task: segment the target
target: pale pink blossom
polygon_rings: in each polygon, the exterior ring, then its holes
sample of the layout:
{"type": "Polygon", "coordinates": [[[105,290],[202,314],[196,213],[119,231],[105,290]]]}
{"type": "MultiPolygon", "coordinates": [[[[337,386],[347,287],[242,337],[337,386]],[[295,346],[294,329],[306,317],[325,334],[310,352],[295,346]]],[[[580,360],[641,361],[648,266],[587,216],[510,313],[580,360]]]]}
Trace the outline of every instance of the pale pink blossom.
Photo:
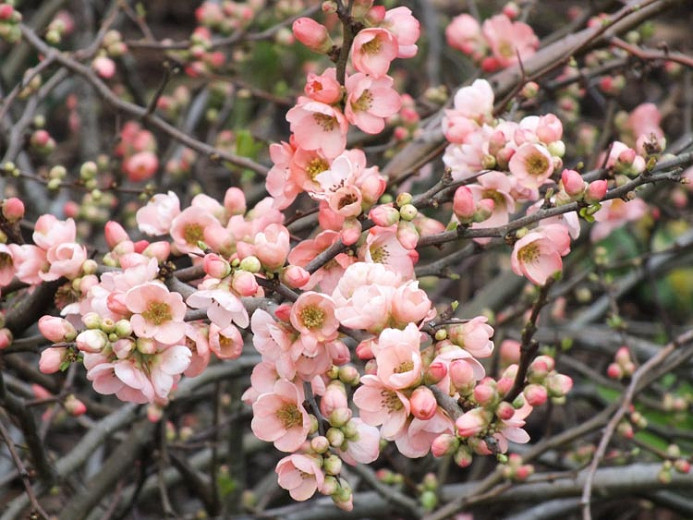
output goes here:
{"type": "MultiPolygon", "coordinates": [[[[33,245],[26,244],[22,245],[10,244],[7,246],[11,254],[13,271],[18,280],[31,285],[39,285],[43,280],[41,274],[47,272],[49,268],[49,264],[46,258],[46,251],[33,245]]],[[[7,277],[7,270],[5,272],[7,277]]]]}
{"type": "Polygon", "coordinates": [[[364,422],[373,426],[381,426],[381,436],[388,440],[393,440],[405,426],[410,410],[409,400],[400,392],[384,385],[380,379],[372,375],[366,375],[361,378],[361,384],[354,394],[353,399],[354,403],[359,409],[359,415],[364,422]]]}
{"type": "Polygon", "coordinates": [[[156,282],[149,282],[131,289],[125,294],[125,303],[129,311],[134,313],[130,319],[134,333],[139,337],[152,338],[162,343],[171,345],[181,340],[185,333],[185,326],[183,321],[186,311],[186,306],[180,294],[170,292],[163,284],[156,282]]]}
{"type": "Polygon", "coordinates": [[[390,31],[396,38],[398,45],[397,58],[410,58],[416,55],[418,48],[416,43],[420,35],[420,22],[413,16],[411,11],[408,7],[400,6],[386,11],[382,26],[390,31]]]}
{"type": "MultiPolygon", "coordinates": [[[[561,255],[555,244],[546,234],[536,231],[528,233],[515,243],[511,257],[511,265],[513,272],[529,279],[532,283],[543,286],[552,275],[563,270],[561,255]]],[[[565,234],[570,240],[566,230],[565,234]]]]}
{"type": "Polygon", "coordinates": [[[293,383],[280,379],[275,384],[272,392],[260,395],[253,405],[253,418],[251,422],[251,429],[258,438],[273,443],[278,450],[286,452],[295,452],[305,441],[310,430],[311,422],[307,412],[302,406],[303,394],[293,383]]]}
{"type": "Polygon", "coordinates": [[[506,15],[500,14],[485,20],[482,26],[482,32],[488,43],[493,54],[492,63],[486,70],[492,70],[496,68],[504,68],[515,64],[520,60],[525,61],[535,53],[540,42],[531,27],[522,22],[512,22],[506,15]]]}
{"type": "Polygon", "coordinates": [[[410,323],[404,330],[386,328],[380,334],[378,340],[378,350],[376,354],[377,370],[376,375],[388,388],[400,390],[416,385],[421,381],[422,373],[422,362],[420,352],[420,344],[421,340],[420,333],[416,325],[410,323]]]}
{"type": "Polygon", "coordinates": [[[378,458],[380,451],[380,433],[377,428],[366,423],[361,418],[352,418],[346,426],[348,432],[347,439],[342,445],[339,450],[340,455],[343,460],[349,464],[354,465],[358,463],[363,464],[369,464],[378,458]]]}
{"type": "Polygon", "coordinates": [[[471,15],[465,13],[455,17],[446,28],[445,32],[447,43],[452,47],[459,50],[468,55],[471,55],[474,60],[479,59],[484,51],[485,45],[484,39],[481,32],[481,27],[478,21],[471,15]]]}
{"type": "Polygon", "coordinates": [[[32,237],[35,244],[40,248],[46,251],[55,246],[66,243],[71,243],[75,242],[76,236],[76,227],[73,219],[68,219],[64,221],[58,220],[55,216],[48,214],[44,214],[37,219],[32,237]]]}
{"type": "Polygon", "coordinates": [[[306,85],[304,89],[305,94],[310,98],[316,101],[330,105],[335,103],[341,99],[342,95],[341,86],[336,78],[336,68],[330,67],[325,70],[322,74],[318,75],[312,72],[308,73],[306,80],[306,85]]]}
{"type": "Polygon", "coordinates": [[[304,501],[310,498],[316,491],[322,488],[324,481],[324,473],[314,458],[301,454],[292,454],[282,459],[277,463],[276,470],[279,486],[287,490],[293,499],[299,501],[304,501]]]}
{"type": "Polygon", "coordinates": [[[274,223],[269,225],[261,232],[256,234],[254,243],[255,247],[255,255],[262,263],[265,268],[269,270],[277,270],[285,264],[290,248],[290,236],[288,231],[283,225],[274,223]]]}
{"type": "Polygon", "coordinates": [[[356,73],[347,78],[345,84],[347,95],[345,110],[345,116],[348,121],[367,133],[372,134],[380,133],[384,128],[386,119],[397,113],[401,107],[401,97],[393,87],[394,80],[388,76],[377,78],[361,73],[356,73]]]}
{"type": "Polygon", "coordinates": [[[409,279],[413,277],[414,271],[414,262],[412,254],[398,240],[397,233],[392,231],[391,228],[380,228],[376,226],[370,229],[367,236],[366,242],[359,251],[359,256],[367,262],[380,263],[385,264],[401,274],[405,278],[409,279]]]}
{"type": "Polygon", "coordinates": [[[172,220],[171,225],[170,233],[176,247],[181,253],[192,253],[203,254],[202,250],[199,246],[199,242],[204,242],[205,238],[205,233],[212,229],[222,229],[217,219],[208,211],[197,206],[190,206],[184,210],[172,220]]]}
{"type": "Polygon", "coordinates": [[[606,237],[613,231],[621,227],[629,222],[638,220],[646,215],[649,209],[646,203],[641,199],[635,199],[626,202],[621,199],[612,199],[601,203],[602,207],[593,215],[597,223],[592,228],[590,238],[594,243],[606,237]]]}
{"type": "Polygon", "coordinates": [[[419,288],[419,281],[408,282],[396,289],[392,299],[391,312],[392,318],[399,324],[403,326],[410,323],[419,323],[424,319],[429,320],[433,318],[436,312],[426,292],[419,288]]]}
{"type": "Polygon", "coordinates": [[[438,409],[431,419],[425,420],[414,418],[406,429],[405,428],[395,440],[398,450],[404,455],[411,458],[416,458],[425,456],[430,450],[434,440],[442,434],[451,434],[454,430],[453,423],[445,413],[438,409]]]}
{"type": "Polygon", "coordinates": [[[333,44],[326,27],[311,18],[305,17],[297,18],[293,23],[292,28],[293,33],[297,40],[315,52],[322,53],[329,51],[333,44]]]}
{"type": "Polygon", "coordinates": [[[148,235],[161,235],[168,234],[174,219],[180,212],[180,202],[177,196],[174,192],[170,191],[166,194],[155,194],[146,205],[138,210],[136,214],[136,219],[139,231],[148,235]]]}
{"type": "Polygon", "coordinates": [[[236,359],[241,355],[243,347],[243,339],[238,329],[233,324],[229,325],[221,330],[216,324],[212,323],[209,328],[209,349],[220,359],[236,359]]]}
{"type": "Polygon", "coordinates": [[[320,150],[328,157],[335,157],[344,151],[346,144],[346,136],[348,128],[348,122],[342,113],[330,105],[318,102],[305,97],[299,97],[298,104],[288,111],[286,118],[295,137],[296,145],[307,150],[320,150]]]}
{"type": "Polygon", "coordinates": [[[532,189],[537,188],[550,178],[554,170],[554,163],[551,155],[545,147],[539,144],[525,143],[519,147],[510,160],[509,165],[510,171],[521,186],[532,189]]]}
{"type": "Polygon", "coordinates": [[[213,279],[200,288],[202,289],[193,292],[186,300],[187,305],[193,308],[206,309],[208,318],[221,329],[228,327],[232,322],[242,328],[248,327],[249,322],[249,318],[246,310],[239,297],[223,286],[214,289],[216,283],[213,279]],[[206,288],[208,284],[211,288],[206,288]]]}
{"type": "Polygon", "coordinates": [[[482,358],[489,357],[494,349],[494,342],[490,339],[494,333],[493,328],[487,324],[488,318],[482,316],[478,316],[462,324],[451,326],[449,332],[451,341],[463,348],[476,358],[482,358]]]}
{"type": "Polygon", "coordinates": [[[56,280],[61,277],[72,279],[76,278],[81,273],[83,264],[87,259],[87,252],[85,247],[76,243],[62,243],[51,247],[46,253],[46,259],[50,266],[47,273],[38,273],[43,280],[48,281],[56,280]]]}
{"type": "Polygon", "coordinates": [[[399,47],[396,38],[393,33],[386,29],[382,28],[367,28],[359,32],[354,39],[352,49],[352,62],[357,71],[370,75],[375,78],[379,78],[387,74],[391,61],[395,59],[399,53],[399,47]]]}
{"type": "Polygon", "coordinates": [[[273,198],[275,206],[279,209],[284,209],[291,204],[302,190],[300,184],[292,181],[290,167],[295,150],[289,143],[284,142],[271,144],[269,148],[270,157],[273,163],[272,167],[268,172],[266,179],[266,188],[268,192],[273,198]]]}
{"type": "Polygon", "coordinates": [[[303,339],[309,337],[318,342],[324,342],[334,339],[337,335],[337,331],[339,326],[339,322],[335,316],[335,303],[330,297],[319,293],[310,291],[300,295],[291,308],[290,320],[293,327],[301,333],[303,339]]]}
{"type": "Polygon", "coordinates": [[[255,365],[250,377],[251,385],[240,398],[246,405],[252,405],[257,399],[261,395],[272,392],[274,385],[279,378],[274,363],[267,361],[263,361],[255,365]]]}
{"type": "Polygon", "coordinates": [[[141,151],[125,159],[122,166],[123,171],[131,182],[139,182],[147,180],[153,177],[157,171],[159,166],[159,161],[157,155],[151,151],[141,151]]]}

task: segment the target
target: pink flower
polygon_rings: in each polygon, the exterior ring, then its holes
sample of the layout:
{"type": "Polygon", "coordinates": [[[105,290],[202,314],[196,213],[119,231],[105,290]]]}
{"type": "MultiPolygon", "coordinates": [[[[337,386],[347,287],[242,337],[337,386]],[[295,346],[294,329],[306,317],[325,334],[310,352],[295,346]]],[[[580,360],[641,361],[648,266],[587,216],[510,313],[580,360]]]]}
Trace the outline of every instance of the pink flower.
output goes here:
{"type": "Polygon", "coordinates": [[[194,253],[201,254],[203,253],[198,244],[205,241],[205,233],[212,229],[217,229],[221,228],[218,220],[209,212],[197,206],[190,206],[180,213],[172,220],[171,225],[170,233],[175,245],[181,253],[194,253]]]}
{"type": "Polygon", "coordinates": [[[290,129],[294,134],[297,146],[309,150],[320,150],[328,157],[335,157],[344,151],[346,144],[346,136],[348,129],[348,122],[340,111],[329,105],[315,101],[305,97],[299,97],[297,105],[288,111],[286,118],[290,125],[290,129]]]}
{"type": "MultiPolygon", "coordinates": [[[[5,254],[5,261],[8,260],[7,256],[11,256],[12,264],[12,270],[17,278],[21,281],[30,285],[38,285],[43,281],[41,274],[47,271],[49,267],[46,257],[46,253],[42,248],[27,244],[22,245],[10,244],[7,246],[12,255],[5,254]]],[[[10,270],[3,270],[6,277],[9,276],[10,270]]]]}
{"type": "Polygon", "coordinates": [[[352,62],[357,71],[367,74],[375,78],[379,78],[387,74],[391,61],[395,59],[399,53],[399,49],[396,37],[389,30],[382,28],[368,28],[359,32],[354,39],[352,49],[352,62]]]}
{"type": "Polygon", "coordinates": [[[97,56],[92,62],[91,66],[96,72],[99,76],[105,79],[109,79],[113,77],[116,71],[116,66],[113,60],[106,56],[97,56]]]}
{"type": "MultiPolygon", "coordinates": [[[[562,264],[561,255],[556,246],[555,242],[544,233],[534,231],[529,233],[515,243],[511,257],[511,265],[513,272],[529,279],[533,284],[544,285],[551,276],[558,272],[562,271],[562,264]]],[[[569,243],[570,239],[566,230],[565,235],[569,243]]]]}
{"type": "Polygon", "coordinates": [[[225,329],[220,329],[216,324],[212,323],[209,329],[209,349],[220,359],[235,359],[241,356],[243,345],[243,339],[238,329],[233,325],[228,325],[225,329]]]}
{"type": "Polygon", "coordinates": [[[416,325],[410,323],[403,331],[389,328],[382,331],[378,340],[378,350],[376,354],[377,370],[376,374],[383,384],[390,388],[400,390],[416,385],[421,381],[422,373],[422,362],[420,354],[420,333],[416,325]]]}
{"type": "Polygon", "coordinates": [[[155,395],[160,399],[165,400],[179,379],[181,374],[189,367],[192,353],[188,347],[181,345],[175,345],[166,347],[155,355],[150,363],[150,378],[155,395]]]}
{"type": "Polygon", "coordinates": [[[374,461],[378,458],[380,451],[380,432],[373,426],[369,425],[359,418],[352,418],[346,426],[348,430],[347,440],[342,445],[339,450],[340,455],[343,460],[349,464],[354,465],[358,463],[364,464],[368,464],[374,461]]]}
{"type": "Polygon", "coordinates": [[[481,32],[481,27],[478,21],[467,13],[456,16],[446,28],[445,33],[448,45],[465,53],[472,56],[475,60],[481,57],[485,44],[481,32]]]}
{"type": "MultiPolygon", "coordinates": [[[[223,286],[216,288],[209,288],[205,285],[198,290],[191,294],[186,301],[187,305],[193,308],[206,308],[208,318],[221,329],[225,329],[233,322],[240,327],[244,328],[248,326],[249,320],[247,311],[239,298],[223,286]]],[[[216,285],[214,278],[207,285],[216,285]]]]}
{"type": "Polygon", "coordinates": [[[281,143],[274,143],[269,146],[270,157],[273,163],[273,167],[269,171],[266,178],[266,188],[268,192],[274,199],[274,205],[279,209],[284,209],[291,204],[302,190],[301,184],[292,181],[290,167],[295,150],[289,143],[283,142],[281,143]]]}
{"type": "Polygon", "coordinates": [[[482,408],[475,408],[465,413],[457,419],[455,425],[457,430],[457,434],[462,437],[474,437],[485,431],[492,421],[492,417],[490,413],[482,408]]]}
{"type": "Polygon", "coordinates": [[[552,156],[544,146],[537,144],[525,143],[519,147],[510,160],[509,165],[510,171],[517,180],[519,184],[527,188],[537,188],[550,178],[554,170],[554,166],[552,156]]]}
{"type": "Polygon", "coordinates": [[[318,342],[324,342],[334,339],[337,335],[337,331],[339,326],[339,322],[335,316],[335,305],[333,300],[328,296],[315,292],[307,292],[300,295],[291,308],[290,320],[294,328],[300,332],[303,338],[309,337],[318,342]]]}
{"type": "Polygon", "coordinates": [[[390,31],[396,38],[398,45],[397,58],[410,58],[416,55],[418,49],[416,43],[420,35],[420,23],[412,14],[411,10],[407,7],[402,6],[387,10],[382,26],[390,31]]]}
{"type": "Polygon", "coordinates": [[[255,234],[255,255],[262,263],[265,268],[269,270],[276,270],[283,266],[286,262],[290,247],[290,238],[288,230],[282,224],[269,224],[263,232],[255,234]]]}
{"type": "Polygon", "coordinates": [[[425,456],[430,450],[434,440],[442,434],[448,434],[452,433],[454,429],[452,421],[439,408],[433,417],[427,420],[422,420],[415,417],[410,423],[408,428],[404,429],[395,440],[398,450],[407,457],[416,458],[425,456]]]}
{"type": "Polygon", "coordinates": [[[155,194],[146,205],[138,210],[136,214],[136,220],[140,231],[148,235],[161,235],[168,234],[174,219],[180,212],[180,203],[177,196],[174,192],[170,191],[166,194],[155,194]]]}
{"type": "Polygon", "coordinates": [[[152,338],[162,343],[170,345],[180,341],[185,333],[185,326],[183,321],[186,311],[186,306],[180,294],[170,292],[164,285],[157,282],[149,282],[131,289],[125,294],[125,302],[130,312],[134,313],[130,319],[134,333],[139,337],[152,338]]]}
{"type": "Polygon", "coordinates": [[[279,486],[287,490],[293,499],[299,501],[304,501],[311,497],[316,491],[322,488],[324,481],[324,475],[315,459],[306,455],[298,454],[292,454],[282,459],[277,463],[276,470],[279,486]]]}
{"type": "Polygon", "coordinates": [[[46,251],[52,247],[65,243],[70,243],[75,242],[76,236],[76,227],[73,219],[68,219],[62,222],[52,215],[48,214],[44,214],[38,218],[36,222],[33,235],[32,235],[34,243],[40,248],[46,251]]]}
{"type": "Polygon", "coordinates": [[[380,379],[372,375],[366,375],[361,378],[361,385],[354,394],[353,399],[354,403],[359,409],[359,414],[362,420],[369,425],[376,426],[382,425],[381,434],[386,440],[393,440],[399,433],[405,425],[410,412],[410,405],[408,399],[400,392],[384,385],[380,379]]]}
{"type": "Polygon", "coordinates": [[[252,405],[254,417],[251,422],[251,428],[254,434],[262,440],[273,442],[278,450],[286,452],[295,452],[305,441],[310,430],[311,422],[307,412],[302,406],[303,398],[302,392],[291,382],[284,380],[278,380],[275,384],[272,392],[260,395],[258,399],[252,405]]]}
{"type": "Polygon", "coordinates": [[[493,68],[504,68],[517,63],[518,59],[525,61],[536,52],[539,42],[531,27],[521,22],[512,22],[507,16],[499,14],[485,21],[482,27],[483,35],[487,40],[493,54],[493,68]]]}
{"type": "Polygon", "coordinates": [[[357,73],[348,77],[345,83],[347,94],[347,100],[345,110],[345,115],[348,121],[367,133],[374,134],[380,133],[385,125],[385,120],[398,112],[401,107],[401,98],[393,86],[393,79],[388,76],[374,78],[362,73],[357,73]]]}
{"type": "Polygon", "coordinates": [[[403,326],[410,323],[420,323],[423,319],[431,320],[435,315],[435,310],[426,292],[420,289],[418,280],[413,282],[408,282],[396,289],[392,299],[391,313],[394,320],[403,326]]]}
{"type": "Polygon", "coordinates": [[[414,273],[414,262],[410,253],[399,241],[396,233],[387,228],[374,227],[369,230],[365,245],[359,250],[359,256],[364,258],[366,262],[380,263],[385,264],[401,274],[405,278],[412,278],[414,273]]]}
{"type": "Polygon", "coordinates": [[[490,339],[494,333],[493,328],[487,324],[488,318],[482,316],[478,316],[463,324],[455,325],[450,328],[450,339],[456,344],[460,346],[470,353],[473,357],[480,358],[489,357],[494,349],[494,342],[490,339]]]}
{"type": "Polygon", "coordinates": [[[628,222],[638,220],[648,213],[648,205],[641,199],[636,199],[626,202],[620,199],[612,199],[601,203],[601,208],[594,215],[596,222],[591,231],[590,238],[594,243],[608,236],[614,230],[621,227],[628,222]]]}
{"type": "Polygon", "coordinates": [[[308,73],[304,90],[305,94],[310,98],[316,101],[330,105],[335,103],[341,99],[342,95],[341,86],[336,79],[336,68],[330,67],[324,71],[320,76],[312,72],[308,73]]]}
{"type": "Polygon", "coordinates": [[[127,158],[123,163],[123,171],[131,182],[140,182],[152,178],[158,169],[159,165],[159,160],[155,153],[151,151],[141,151],[127,158]]]}
{"type": "Polygon", "coordinates": [[[43,280],[48,281],[56,280],[61,277],[72,279],[76,278],[81,272],[83,263],[87,260],[87,252],[85,247],[75,243],[63,243],[50,248],[46,254],[46,259],[50,265],[48,273],[38,273],[43,280]]]}

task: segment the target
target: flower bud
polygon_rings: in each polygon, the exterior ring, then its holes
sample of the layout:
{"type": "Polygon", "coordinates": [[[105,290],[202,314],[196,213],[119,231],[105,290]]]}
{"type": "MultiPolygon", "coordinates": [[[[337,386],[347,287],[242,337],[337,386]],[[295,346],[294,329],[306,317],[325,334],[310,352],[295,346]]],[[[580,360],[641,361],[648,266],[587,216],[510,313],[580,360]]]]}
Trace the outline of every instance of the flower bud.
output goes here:
{"type": "Polygon", "coordinates": [[[468,448],[464,446],[460,446],[455,453],[453,458],[455,462],[459,467],[464,468],[468,467],[472,462],[472,455],[468,448]]]}
{"type": "Polygon", "coordinates": [[[344,443],[345,439],[345,435],[340,429],[336,428],[331,428],[326,432],[326,436],[331,446],[338,448],[344,443]]]}
{"type": "Polygon", "coordinates": [[[239,265],[240,269],[251,273],[257,273],[261,271],[262,265],[259,259],[255,256],[248,256],[242,259],[239,265]]]}
{"type": "Polygon", "coordinates": [[[399,222],[400,216],[400,211],[390,205],[379,205],[372,208],[369,213],[369,217],[377,226],[388,227],[399,222]]]}
{"type": "Polygon", "coordinates": [[[458,389],[464,388],[475,381],[474,372],[472,366],[464,360],[453,360],[449,366],[449,370],[451,381],[454,387],[458,389]]]}
{"type": "Polygon", "coordinates": [[[15,197],[11,197],[3,201],[2,206],[2,213],[5,219],[11,223],[16,222],[22,219],[25,212],[25,208],[23,203],[20,199],[15,197]]]}
{"type": "Polygon", "coordinates": [[[472,221],[476,210],[476,204],[471,191],[467,186],[461,186],[456,189],[453,200],[453,211],[462,223],[467,223],[472,221]]]}
{"type": "Polygon", "coordinates": [[[404,248],[410,250],[415,250],[419,237],[418,231],[413,223],[405,220],[400,220],[397,229],[397,239],[404,248]]]}
{"type": "Polygon", "coordinates": [[[228,261],[213,252],[205,255],[203,262],[203,269],[210,277],[221,279],[229,275],[231,271],[231,267],[228,261]]]}
{"type": "Polygon", "coordinates": [[[486,198],[479,201],[477,205],[476,212],[474,213],[473,220],[475,222],[482,222],[486,220],[490,217],[494,210],[495,206],[495,202],[491,199],[486,198]]]}
{"type": "Polygon", "coordinates": [[[528,403],[533,407],[542,405],[547,401],[548,395],[546,388],[543,386],[535,384],[529,384],[524,390],[524,395],[528,403]]]}
{"type": "Polygon", "coordinates": [[[259,288],[255,275],[247,271],[240,270],[236,270],[233,275],[231,286],[238,294],[244,297],[249,297],[255,295],[259,288]]]}
{"type": "Polygon", "coordinates": [[[460,443],[456,436],[449,434],[441,434],[434,439],[431,446],[431,452],[436,457],[440,457],[451,454],[458,448],[460,443]]]}
{"type": "Polygon", "coordinates": [[[69,351],[66,347],[51,347],[42,351],[39,362],[39,371],[45,374],[51,374],[59,371],[64,362],[67,360],[69,351]]]}
{"type": "Polygon", "coordinates": [[[505,401],[502,401],[496,410],[496,415],[499,419],[507,421],[513,417],[515,413],[515,408],[509,403],[505,401]]]}
{"type": "Polygon", "coordinates": [[[547,380],[547,389],[550,397],[557,397],[559,398],[564,396],[572,389],[573,383],[572,379],[568,376],[563,374],[554,373],[549,376],[547,380]]]}
{"type": "Polygon", "coordinates": [[[362,230],[362,226],[360,222],[354,218],[350,218],[345,220],[342,226],[340,237],[343,243],[347,246],[355,244],[359,239],[361,235],[362,230]]]}
{"type": "Polygon", "coordinates": [[[108,344],[108,337],[104,331],[97,329],[89,329],[81,332],[76,338],[76,344],[78,349],[84,352],[91,353],[100,353],[108,344]]]}
{"type": "Polygon", "coordinates": [[[106,241],[109,249],[112,249],[122,242],[130,240],[128,234],[125,230],[122,225],[115,221],[108,221],[105,226],[104,232],[106,241]]]}
{"type": "Polygon", "coordinates": [[[432,391],[427,386],[420,386],[414,390],[410,398],[411,412],[413,416],[424,421],[430,419],[435,415],[437,408],[437,401],[432,391]]]}
{"type": "Polygon", "coordinates": [[[324,471],[329,475],[339,475],[341,471],[342,466],[342,462],[340,458],[336,455],[332,454],[324,458],[323,467],[324,471]]]}
{"type": "Polygon", "coordinates": [[[402,219],[406,221],[410,221],[414,219],[417,215],[418,211],[414,205],[410,204],[406,204],[400,208],[399,212],[402,219]]]}
{"type": "Polygon", "coordinates": [[[341,408],[333,410],[328,419],[331,426],[335,427],[339,427],[343,426],[351,419],[352,415],[352,411],[348,408],[341,408]]]}
{"type": "Polygon", "coordinates": [[[69,394],[65,399],[63,403],[64,408],[69,414],[76,417],[87,412],[86,407],[84,403],[78,399],[72,394],[69,394]]]}
{"type": "Polygon", "coordinates": [[[327,28],[323,25],[310,18],[302,17],[294,21],[292,28],[295,38],[307,47],[315,52],[326,54],[334,45],[329,35],[327,28]]]}
{"type": "Polygon", "coordinates": [[[426,370],[424,377],[425,384],[436,384],[442,380],[448,373],[448,369],[446,364],[440,361],[433,361],[426,370]]]}
{"type": "Polygon", "coordinates": [[[40,318],[38,322],[39,330],[44,337],[53,343],[69,342],[74,340],[77,335],[77,333],[73,325],[63,318],[45,315],[40,318]]]}
{"type": "Polygon", "coordinates": [[[561,182],[566,193],[572,197],[578,197],[582,195],[585,190],[585,183],[578,171],[566,169],[561,173],[561,182]]]}
{"type": "Polygon", "coordinates": [[[310,440],[311,449],[320,454],[326,453],[329,448],[330,444],[328,440],[325,436],[317,436],[310,440]]]}
{"type": "Polygon", "coordinates": [[[300,266],[294,265],[289,265],[281,270],[280,277],[281,281],[291,288],[296,289],[304,287],[310,280],[310,274],[307,270],[300,266]]]}

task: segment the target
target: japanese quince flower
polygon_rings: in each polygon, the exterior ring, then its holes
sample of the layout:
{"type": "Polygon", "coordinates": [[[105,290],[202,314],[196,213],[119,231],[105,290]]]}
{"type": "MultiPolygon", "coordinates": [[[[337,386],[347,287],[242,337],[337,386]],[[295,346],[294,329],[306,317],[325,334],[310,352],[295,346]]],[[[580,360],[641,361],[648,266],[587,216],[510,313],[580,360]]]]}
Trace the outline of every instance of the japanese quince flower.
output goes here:
{"type": "Polygon", "coordinates": [[[157,282],[149,282],[130,289],[125,296],[125,303],[129,311],[133,313],[130,319],[133,331],[138,337],[152,338],[162,343],[171,345],[181,340],[185,333],[184,319],[186,311],[186,306],[180,294],[170,292],[164,285],[157,282]]]}
{"type": "Polygon", "coordinates": [[[252,405],[254,417],[251,422],[251,429],[258,438],[273,443],[278,450],[286,452],[295,452],[305,441],[310,430],[311,421],[308,414],[302,405],[303,399],[302,392],[291,382],[284,380],[278,380],[275,384],[272,392],[260,395],[252,405]]]}
{"type": "Polygon", "coordinates": [[[324,473],[314,458],[301,454],[292,454],[282,459],[277,463],[276,470],[280,487],[287,490],[293,499],[299,501],[304,501],[311,497],[316,491],[322,488],[324,481],[324,473]]]}

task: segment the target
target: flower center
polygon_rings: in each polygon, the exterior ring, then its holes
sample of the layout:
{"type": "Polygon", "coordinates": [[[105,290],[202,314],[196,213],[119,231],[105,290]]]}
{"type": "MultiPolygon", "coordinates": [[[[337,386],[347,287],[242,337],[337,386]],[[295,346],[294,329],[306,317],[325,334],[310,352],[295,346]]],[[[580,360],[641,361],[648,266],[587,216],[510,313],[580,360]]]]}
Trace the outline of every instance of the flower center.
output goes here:
{"type": "Polygon", "coordinates": [[[366,111],[370,109],[372,105],[373,99],[373,95],[369,90],[365,90],[359,98],[355,101],[351,103],[351,107],[355,112],[360,111],[366,111]]]}
{"type": "Polygon", "coordinates": [[[0,269],[11,268],[13,265],[13,259],[11,255],[7,253],[0,253],[0,269]]]}
{"type": "Polygon", "coordinates": [[[496,190],[487,189],[482,191],[482,199],[489,199],[493,201],[496,208],[505,208],[506,204],[506,199],[501,193],[496,190]]]}
{"type": "Polygon", "coordinates": [[[325,320],[325,314],[323,310],[314,306],[310,306],[303,309],[300,314],[301,320],[305,327],[309,329],[316,329],[322,327],[325,320]]]}
{"type": "Polygon", "coordinates": [[[515,52],[514,47],[511,42],[505,40],[501,41],[498,47],[498,52],[502,57],[507,58],[512,58],[515,56],[515,52]]]}
{"type": "Polygon", "coordinates": [[[317,175],[329,169],[329,165],[327,160],[317,157],[310,161],[307,165],[305,170],[308,176],[315,182],[317,175]]]}
{"type": "Polygon", "coordinates": [[[361,45],[361,52],[365,54],[372,55],[377,54],[380,50],[382,45],[380,39],[376,37],[361,45]]]}
{"type": "Polygon", "coordinates": [[[531,243],[524,247],[518,252],[521,259],[523,263],[533,263],[537,260],[540,255],[540,250],[539,245],[535,243],[531,243]]]}
{"type": "Polygon", "coordinates": [[[284,428],[288,430],[294,427],[302,425],[302,414],[295,403],[286,403],[284,406],[277,410],[276,416],[281,422],[284,428]]]}
{"type": "Polygon", "coordinates": [[[204,240],[204,229],[199,223],[195,223],[185,225],[183,232],[183,237],[186,243],[192,245],[196,246],[198,242],[204,240]]]}
{"type": "Polygon", "coordinates": [[[152,301],[148,305],[146,310],[141,314],[147,322],[159,325],[172,320],[172,316],[169,305],[163,302],[152,301]]]}
{"type": "Polygon", "coordinates": [[[341,209],[347,206],[355,203],[358,202],[358,198],[355,194],[350,192],[350,193],[345,194],[341,197],[340,198],[338,204],[338,209],[341,209]]]}
{"type": "Polygon", "coordinates": [[[313,116],[314,120],[318,126],[320,126],[323,131],[328,132],[335,130],[338,125],[337,118],[333,117],[324,114],[314,113],[313,116]]]}
{"type": "Polygon", "coordinates": [[[528,157],[527,156],[526,164],[527,172],[532,176],[540,176],[546,173],[548,169],[549,165],[548,159],[544,155],[540,153],[535,153],[528,157]]]}
{"type": "Polygon", "coordinates": [[[404,361],[399,364],[394,370],[393,372],[399,374],[412,371],[414,367],[414,362],[410,360],[406,361],[404,361]]]}
{"type": "Polygon", "coordinates": [[[403,404],[399,398],[396,393],[388,390],[382,390],[381,392],[382,402],[389,412],[393,412],[401,410],[403,408],[403,404]]]}
{"type": "Polygon", "coordinates": [[[389,253],[384,246],[376,246],[370,248],[371,257],[374,263],[385,263],[389,257],[389,253]]]}

